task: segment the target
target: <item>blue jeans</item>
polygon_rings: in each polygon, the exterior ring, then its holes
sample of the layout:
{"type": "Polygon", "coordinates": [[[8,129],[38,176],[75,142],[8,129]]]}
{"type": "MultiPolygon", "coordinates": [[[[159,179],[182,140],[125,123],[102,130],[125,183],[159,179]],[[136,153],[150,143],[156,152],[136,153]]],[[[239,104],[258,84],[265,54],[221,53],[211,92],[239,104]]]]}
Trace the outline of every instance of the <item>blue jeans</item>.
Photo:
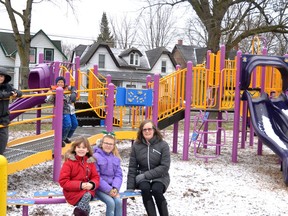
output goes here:
{"type": "Polygon", "coordinates": [[[96,190],[96,197],[100,199],[100,200],[106,204],[106,216],[122,216],[122,199],[120,198],[116,198],[112,197],[109,195],[99,190],[96,190]]]}
{"type": "Polygon", "coordinates": [[[67,138],[71,138],[73,134],[78,126],[78,121],[75,114],[64,114],[63,117],[63,122],[62,136],[62,140],[65,140],[67,138]]]}

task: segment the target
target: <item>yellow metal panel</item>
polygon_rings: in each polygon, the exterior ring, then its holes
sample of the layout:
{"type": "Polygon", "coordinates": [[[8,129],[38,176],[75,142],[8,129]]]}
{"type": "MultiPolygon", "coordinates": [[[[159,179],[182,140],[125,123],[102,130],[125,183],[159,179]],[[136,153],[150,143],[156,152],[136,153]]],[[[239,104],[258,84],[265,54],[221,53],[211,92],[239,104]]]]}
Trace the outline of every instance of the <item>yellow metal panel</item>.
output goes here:
{"type": "Polygon", "coordinates": [[[117,139],[120,140],[135,140],[137,136],[137,131],[116,131],[115,134],[117,139]]]}
{"type": "Polygon", "coordinates": [[[7,190],[7,164],[8,164],[7,160],[4,156],[0,155],[0,215],[6,215],[6,208],[7,190]]]}
{"type": "Polygon", "coordinates": [[[19,171],[23,170],[32,166],[33,166],[37,165],[46,161],[52,160],[52,150],[46,150],[48,151],[40,152],[25,158],[19,161],[10,163],[8,165],[8,175],[12,174],[19,171]]]}
{"type": "Polygon", "coordinates": [[[89,142],[91,145],[95,145],[97,140],[101,139],[103,136],[103,134],[97,134],[88,138],[89,142]]]}
{"type": "Polygon", "coordinates": [[[54,130],[50,130],[52,131],[45,132],[41,134],[37,135],[30,136],[17,139],[10,141],[7,145],[7,147],[9,147],[24,143],[33,141],[34,140],[40,139],[41,138],[45,138],[51,136],[55,135],[54,134],[54,130]]]}

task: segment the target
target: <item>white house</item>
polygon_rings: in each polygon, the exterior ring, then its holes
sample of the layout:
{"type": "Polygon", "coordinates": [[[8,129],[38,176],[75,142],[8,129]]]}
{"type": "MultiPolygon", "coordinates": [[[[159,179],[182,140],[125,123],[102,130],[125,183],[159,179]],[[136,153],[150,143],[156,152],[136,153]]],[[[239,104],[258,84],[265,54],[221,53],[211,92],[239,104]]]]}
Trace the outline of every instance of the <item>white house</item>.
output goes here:
{"type": "Polygon", "coordinates": [[[86,71],[94,67],[94,65],[98,65],[99,72],[105,76],[110,74],[112,78],[112,82],[118,87],[139,88],[146,88],[146,78],[149,74],[152,76],[157,73],[163,76],[175,71],[176,63],[171,53],[165,47],[160,47],[152,50],[144,51],[139,50],[133,47],[126,50],[115,48],[111,48],[105,43],[95,43],[89,46],[83,45],[77,46],[74,50],[72,58],[78,56],[80,57],[80,63],[81,71],[86,71]]]}
{"type": "MultiPolygon", "coordinates": [[[[35,65],[39,63],[39,58],[38,60],[39,53],[44,53],[44,61],[58,61],[62,62],[67,60],[67,58],[63,52],[62,53],[62,48],[61,41],[57,40],[52,40],[40,29],[36,34],[31,36],[30,49],[30,63],[29,67],[31,68],[35,66],[35,65]]],[[[13,33],[4,32],[0,32],[0,65],[7,68],[11,72],[12,80],[14,87],[18,88],[19,82],[19,78],[20,58],[17,49],[16,43],[14,38],[13,33]]]]}

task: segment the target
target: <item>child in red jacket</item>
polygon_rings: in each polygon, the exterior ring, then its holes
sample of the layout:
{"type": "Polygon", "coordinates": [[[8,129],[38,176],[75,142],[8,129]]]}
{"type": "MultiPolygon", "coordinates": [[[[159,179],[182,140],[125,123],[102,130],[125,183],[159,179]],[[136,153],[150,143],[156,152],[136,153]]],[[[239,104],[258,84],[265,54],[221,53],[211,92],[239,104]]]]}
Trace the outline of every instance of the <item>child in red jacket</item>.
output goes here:
{"type": "Polygon", "coordinates": [[[95,164],[95,160],[93,157],[93,152],[88,140],[84,137],[80,137],[73,142],[70,149],[65,155],[65,161],[62,167],[59,179],[60,186],[63,188],[63,193],[68,203],[75,206],[74,213],[75,216],[88,216],[90,212],[90,207],[89,203],[95,195],[95,191],[99,186],[99,175],[96,168],[95,164]]]}

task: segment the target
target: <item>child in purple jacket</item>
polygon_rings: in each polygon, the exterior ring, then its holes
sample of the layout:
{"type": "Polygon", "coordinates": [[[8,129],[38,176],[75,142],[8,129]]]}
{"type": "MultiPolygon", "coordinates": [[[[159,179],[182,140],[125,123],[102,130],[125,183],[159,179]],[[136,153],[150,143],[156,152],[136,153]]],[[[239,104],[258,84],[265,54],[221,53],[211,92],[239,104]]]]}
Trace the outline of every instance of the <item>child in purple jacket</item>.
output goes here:
{"type": "Polygon", "coordinates": [[[122,178],[121,159],[116,145],[116,141],[115,137],[113,133],[108,133],[102,138],[99,146],[95,147],[93,156],[96,160],[96,164],[97,170],[100,176],[100,185],[96,192],[96,197],[98,198],[106,204],[106,216],[122,216],[122,200],[120,197],[119,192],[122,182],[122,178]]]}

